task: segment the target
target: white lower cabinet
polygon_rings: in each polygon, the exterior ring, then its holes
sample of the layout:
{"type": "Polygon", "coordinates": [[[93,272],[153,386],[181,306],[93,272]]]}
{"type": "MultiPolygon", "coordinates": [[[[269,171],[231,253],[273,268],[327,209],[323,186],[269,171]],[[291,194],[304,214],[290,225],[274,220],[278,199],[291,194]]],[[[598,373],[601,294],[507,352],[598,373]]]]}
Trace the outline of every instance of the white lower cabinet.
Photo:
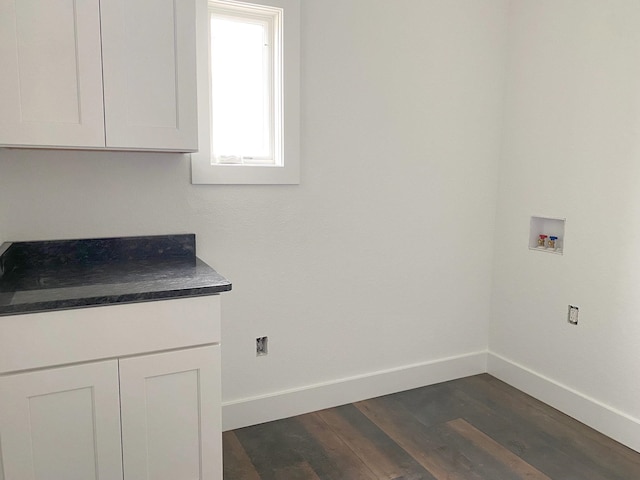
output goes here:
{"type": "Polygon", "coordinates": [[[99,480],[122,480],[120,436],[120,405],[118,391],[118,369],[117,360],[112,360],[88,364],[50,369],[0,377],[0,447],[2,451],[2,467],[0,475],[1,480],[99,480]]]}
{"type": "Polygon", "coordinates": [[[0,480],[222,480],[220,330],[220,299],[215,295],[152,302],[0,317],[0,480]]]}
{"type": "Polygon", "coordinates": [[[0,377],[0,447],[2,451],[2,467],[0,477],[5,480],[142,480],[221,479],[220,409],[214,407],[220,404],[219,345],[175,351],[4,376],[0,377]]]}
{"type": "Polygon", "coordinates": [[[120,360],[120,376],[124,480],[205,480],[222,478],[221,452],[220,377],[220,346],[211,346],[120,360]]]}

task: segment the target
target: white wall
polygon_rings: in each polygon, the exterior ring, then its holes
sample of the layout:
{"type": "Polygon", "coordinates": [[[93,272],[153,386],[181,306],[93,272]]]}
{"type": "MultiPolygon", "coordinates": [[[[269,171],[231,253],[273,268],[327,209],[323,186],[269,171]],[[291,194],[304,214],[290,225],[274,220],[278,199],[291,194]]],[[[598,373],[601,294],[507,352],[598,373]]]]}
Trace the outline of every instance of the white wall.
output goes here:
{"type": "Polygon", "coordinates": [[[199,255],[233,281],[234,290],[223,297],[223,397],[228,403],[294,388],[486,350],[490,302],[492,251],[503,91],[506,26],[505,1],[404,0],[393,2],[378,0],[303,0],[302,124],[302,184],[298,186],[191,186],[188,157],[178,155],[0,150],[0,218],[6,214],[1,226],[5,240],[21,240],[196,232],[199,255]],[[268,357],[255,358],[255,337],[268,334],[271,349],[268,357]]]}
{"type": "MultiPolygon", "coordinates": [[[[635,0],[516,0],[511,3],[506,111],[497,222],[490,350],[568,391],[577,392],[579,397],[625,417],[635,425],[635,449],[639,449],[640,415],[640,321],[640,136],[640,3],[635,0]],[[564,257],[527,250],[530,215],[566,217],[566,240],[564,257]],[[568,303],[580,306],[580,325],[571,327],[566,320],[568,303]]],[[[586,422],[599,425],[594,415],[581,415],[586,422]]]]}
{"type": "MultiPolygon", "coordinates": [[[[390,380],[383,390],[421,381],[431,362],[486,350],[490,333],[491,371],[637,448],[640,408],[640,323],[636,319],[640,306],[640,53],[640,4],[635,0],[514,0],[477,1],[397,0],[392,8],[381,0],[303,0],[302,182],[300,186],[191,186],[188,157],[178,155],[0,150],[0,241],[195,232],[200,255],[234,282],[234,290],[224,296],[223,395],[236,427],[253,407],[253,419],[288,412],[278,398],[291,399],[291,390],[327,384],[356,396],[368,378],[390,380]],[[567,217],[564,257],[528,251],[529,216],[567,217]],[[256,359],[253,342],[258,335],[270,336],[270,355],[256,359]],[[565,322],[568,303],[580,305],[580,324],[574,327],[565,322]],[[508,32],[505,6],[510,3],[508,32]],[[276,401],[260,403],[272,393],[276,401]]],[[[312,408],[313,391],[293,408],[312,408]]]]}

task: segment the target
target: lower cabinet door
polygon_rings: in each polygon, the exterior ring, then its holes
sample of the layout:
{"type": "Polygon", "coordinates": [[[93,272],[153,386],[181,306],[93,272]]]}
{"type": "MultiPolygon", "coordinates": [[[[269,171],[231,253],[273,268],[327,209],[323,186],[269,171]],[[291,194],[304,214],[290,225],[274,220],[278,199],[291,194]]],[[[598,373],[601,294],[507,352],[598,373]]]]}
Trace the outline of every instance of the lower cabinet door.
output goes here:
{"type": "Polygon", "coordinates": [[[0,377],[0,480],[122,480],[118,380],[118,365],[116,360],[56,368],[0,377]]]}
{"type": "Polygon", "coordinates": [[[220,346],[208,346],[130,358],[120,360],[120,373],[124,480],[222,480],[222,462],[220,396],[220,346]]]}

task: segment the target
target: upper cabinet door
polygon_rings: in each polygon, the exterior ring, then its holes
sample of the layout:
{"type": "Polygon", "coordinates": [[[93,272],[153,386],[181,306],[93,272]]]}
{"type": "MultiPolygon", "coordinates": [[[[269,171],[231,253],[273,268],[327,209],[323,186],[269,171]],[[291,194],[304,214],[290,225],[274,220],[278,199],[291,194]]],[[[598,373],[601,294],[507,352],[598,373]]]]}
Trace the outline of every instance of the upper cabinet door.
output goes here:
{"type": "Polygon", "coordinates": [[[2,71],[0,75],[0,145],[68,147],[104,147],[104,119],[103,114],[99,0],[0,0],[0,63],[2,71]]]}
{"type": "Polygon", "coordinates": [[[115,148],[176,151],[197,151],[196,69],[195,54],[195,0],[104,0],[101,5],[103,50],[106,139],[107,148],[115,148]]]}

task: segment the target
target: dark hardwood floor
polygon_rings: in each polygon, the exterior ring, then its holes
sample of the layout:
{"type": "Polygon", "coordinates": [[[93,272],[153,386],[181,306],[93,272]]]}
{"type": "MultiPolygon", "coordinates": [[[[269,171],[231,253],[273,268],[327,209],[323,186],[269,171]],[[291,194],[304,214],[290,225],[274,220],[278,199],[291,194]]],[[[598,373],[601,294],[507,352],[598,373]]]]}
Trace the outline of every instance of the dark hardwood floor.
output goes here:
{"type": "Polygon", "coordinates": [[[584,480],[640,480],[640,455],[552,408],[486,374],[466,378],[224,433],[224,480],[270,480],[327,479],[344,480],[375,479],[500,480],[523,479],[584,480]]]}

